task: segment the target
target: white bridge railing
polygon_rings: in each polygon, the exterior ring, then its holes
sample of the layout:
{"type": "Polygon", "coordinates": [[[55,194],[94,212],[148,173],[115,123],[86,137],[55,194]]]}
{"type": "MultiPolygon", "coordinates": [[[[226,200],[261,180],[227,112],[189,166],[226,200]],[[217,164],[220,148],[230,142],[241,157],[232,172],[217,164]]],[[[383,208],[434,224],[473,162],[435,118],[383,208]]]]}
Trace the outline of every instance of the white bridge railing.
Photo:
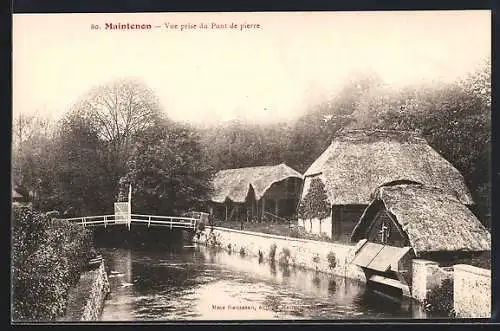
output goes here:
{"type": "Polygon", "coordinates": [[[148,226],[160,226],[174,228],[196,229],[197,222],[200,219],[188,217],[166,216],[151,215],[131,214],[129,218],[128,215],[111,215],[105,215],[93,216],[79,217],[60,219],[53,219],[67,221],[74,223],[81,223],[84,227],[91,226],[103,226],[124,224],[129,226],[133,223],[140,224],[144,224],[148,226]]]}

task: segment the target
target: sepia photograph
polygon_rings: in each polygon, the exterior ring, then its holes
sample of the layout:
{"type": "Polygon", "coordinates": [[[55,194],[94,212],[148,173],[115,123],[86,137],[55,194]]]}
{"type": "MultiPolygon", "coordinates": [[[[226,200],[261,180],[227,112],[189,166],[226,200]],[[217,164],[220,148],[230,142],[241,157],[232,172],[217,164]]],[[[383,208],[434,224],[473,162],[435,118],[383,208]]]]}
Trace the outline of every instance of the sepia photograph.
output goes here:
{"type": "Polygon", "coordinates": [[[353,322],[395,320],[408,322],[491,318],[491,10],[487,10],[405,11],[101,13],[13,14],[12,23],[11,300],[11,323],[70,323],[210,321],[336,321],[353,322]]]}

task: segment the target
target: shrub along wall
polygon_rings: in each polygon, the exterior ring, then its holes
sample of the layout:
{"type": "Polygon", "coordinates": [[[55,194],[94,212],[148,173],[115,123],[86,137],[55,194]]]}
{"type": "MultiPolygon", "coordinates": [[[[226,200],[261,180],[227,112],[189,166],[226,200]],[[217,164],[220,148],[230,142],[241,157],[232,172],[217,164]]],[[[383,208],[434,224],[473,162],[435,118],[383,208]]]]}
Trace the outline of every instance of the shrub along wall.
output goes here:
{"type": "Polygon", "coordinates": [[[69,288],[77,283],[81,272],[86,265],[93,252],[92,233],[81,228],[81,226],[62,221],[51,225],[50,216],[36,211],[29,207],[23,206],[13,206],[12,225],[12,284],[13,288],[12,299],[12,321],[36,321],[53,320],[65,314],[68,292],[69,288]]]}

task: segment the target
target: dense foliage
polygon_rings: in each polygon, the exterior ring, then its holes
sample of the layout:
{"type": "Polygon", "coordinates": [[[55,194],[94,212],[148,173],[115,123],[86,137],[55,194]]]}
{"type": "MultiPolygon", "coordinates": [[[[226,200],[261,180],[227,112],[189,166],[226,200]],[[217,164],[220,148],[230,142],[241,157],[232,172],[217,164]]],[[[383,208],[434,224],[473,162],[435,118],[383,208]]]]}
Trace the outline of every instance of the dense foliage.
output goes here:
{"type": "Polygon", "coordinates": [[[208,199],[208,195],[211,191],[211,168],[203,161],[200,147],[198,143],[196,132],[187,126],[162,124],[148,130],[137,140],[133,153],[127,165],[126,174],[120,181],[120,198],[125,198],[131,183],[133,188],[133,209],[139,213],[153,213],[159,215],[178,215],[192,208],[199,210],[208,199]]]}
{"type": "Polygon", "coordinates": [[[453,305],[453,279],[444,279],[440,285],[430,290],[426,299],[424,303],[426,310],[432,313],[445,314],[449,317],[455,317],[455,313],[453,305]]]}
{"type": "Polygon", "coordinates": [[[261,124],[249,123],[239,120],[208,127],[191,127],[166,120],[153,92],[142,84],[132,81],[120,81],[94,89],[73,106],[61,122],[53,125],[42,119],[17,118],[14,123],[15,140],[13,157],[14,175],[21,190],[31,192],[35,205],[44,210],[59,209],[69,215],[111,212],[113,203],[131,182],[134,188],[134,209],[162,212],[176,212],[191,206],[197,208],[210,190],[210,175],[221,169],[250,166],[278,164],[282,162],[303,173],[327,147],[339,130],[347,128],[369,128],[419,131],[433,148],[457,168],[463,175],[476,203],[478,216],[485,225],[490,226],[490,155],[491,105],[490,62],[486,61],[483,65],[466,77],[455,82],[408,86],[399,88],[387,86],[378,76],[370,73],[352,75],[339,91],[307,109],[302,116],[293,122],[261,124]]]}
{"type": "Polygon", "coordinates": [[[12,220],[12,268],[13,298],[12,314],[13,320],[52,320],[64,314],[66,306],[67,295],[69,288],[77,282],[81,273],[92,254],[92,238],[90,233],[79,226],[65,223],[64,224],[50,225],[49,219],[46,215],[24,206],[14,206],[12,220]]]}
{"type": "Polygon", "coordinates": [[[336,254],[332,251],[330,251],[327,256],[327,258],[328,264],[330,269],[334,269],[337,265],[337,263],[336,254]]]}

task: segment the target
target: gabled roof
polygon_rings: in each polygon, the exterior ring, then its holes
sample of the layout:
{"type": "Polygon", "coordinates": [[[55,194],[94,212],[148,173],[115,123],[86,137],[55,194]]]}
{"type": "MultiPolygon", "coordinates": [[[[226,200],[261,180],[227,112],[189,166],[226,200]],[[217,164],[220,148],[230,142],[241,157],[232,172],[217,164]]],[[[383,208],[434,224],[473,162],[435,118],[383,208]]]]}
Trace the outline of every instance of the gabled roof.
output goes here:
{"type": "Polygon", "coordinates": [[[402,227],[417,255],[422,252],[453,251],[491,251],[491,235],[470,210],[453,195],[438,188],[404,184],[398,185],[381,187],[376,190],[373,195],[374,200],[367,208],[354,229],[351,238],[354,242],[364,238],[369,226],[380,208],[385,208],[402,227]]]}
{"type": "Polygon", "coordinates": [[[214,192],[211,198],[212,201],[221,203],[228,199],[240,203],[244,202],[251,187],[253,188],[256,200],[259,200],[270,187],[275,183],[290,177],[302,179],[303,177],[300,173],[293,169],[283,163],[275,166],[263,166],[239,168],[222,170],[217,173],[214,178],[214,192]]]}
{"type": "MultiPolygon", "coordinates": [[[[461,202],[465,204],[473,204],[472,198],[459,171],[431,147],[427,143],[425,139],[415,133],[406,131],[368,130],[347,130],[339,133],[328,148],[321,155],[307,170],[304,174],[305,178],[320,174],[332,205],[355,204],[368,204],[370,200],[370,195],[376,188],[388,183],[400,181],[410,181],[431,186],[436,186],[456,194],[461,202]]],[[[306,194],[307,184],[302,194],[306,194]]]]}

